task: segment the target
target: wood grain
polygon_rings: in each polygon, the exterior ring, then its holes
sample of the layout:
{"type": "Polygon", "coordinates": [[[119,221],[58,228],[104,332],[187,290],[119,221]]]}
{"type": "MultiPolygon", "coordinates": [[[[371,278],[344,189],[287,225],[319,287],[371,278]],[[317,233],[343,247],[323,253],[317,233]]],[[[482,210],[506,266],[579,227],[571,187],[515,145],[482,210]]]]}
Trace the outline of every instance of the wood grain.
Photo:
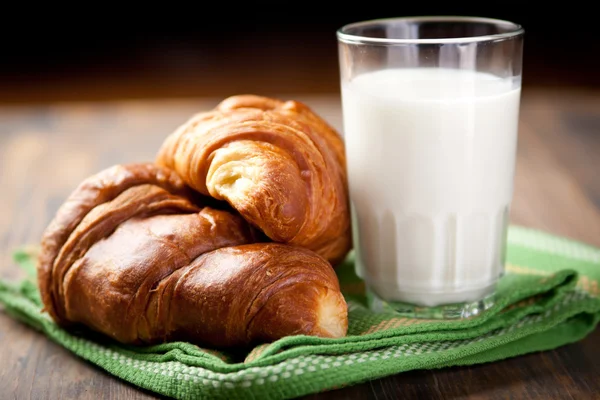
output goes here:
{"type": "MultiPolygon", "coordinates": [[[[116,163],[151,160],[164,137],[195,112],[213,107],[220,99],[207,98],[192,100],[137,101],[0,108],[0,278],[17,280],[22,275],[11,261],[11,252],[20,246],[37,243],[43,230],[63,200],[80,181],[91,174],[116,163]]],[[[514,200],[511,212],[512,222],[600,246],[600,93],[541,90],[527,90],[523,95],[514,200]]],[[[388,399],[406,398],[457,399],[589,399],[600,398],[600,346],[600,331],[596,330],[583,341],[554,350],[483,365],[428,371],[414,371],[316,395],[306,396],[307,399],[336,398],[356,399],[361,398],[388,399]]],[[[3,398],[28,399],[144,399],[157,397],[120,381],[76,357],[38,333],[0,313],[0,392],[3,398]]],[[[336,95],[312,97],[287,97],[305,101],[335,126],[341,128],[340,102],[336,95]]]]}

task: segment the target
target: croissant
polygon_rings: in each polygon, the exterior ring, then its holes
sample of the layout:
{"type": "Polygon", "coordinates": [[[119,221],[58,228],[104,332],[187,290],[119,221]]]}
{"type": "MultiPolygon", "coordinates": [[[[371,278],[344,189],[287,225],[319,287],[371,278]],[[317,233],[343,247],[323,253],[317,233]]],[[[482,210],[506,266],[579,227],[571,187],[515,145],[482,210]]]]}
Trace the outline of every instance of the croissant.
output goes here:
{"type": "Polygon", "coordinates": [[[38,263],[39,286],[45,309],[58,324],[68,327],[82,324],[124,343],[136,344],[183,340],[219,347],[241,346],[256,342],[272,341],[284,336],[300,334],[328,337],[344,336],[347,329],[347,308],[332,266],[322,257],[307,249],[284,244],[260,242],[264,237],[238,214],[228,208],[218,209],[203,204],[173,171],[153,164],[115,165],[90,177],[80,184],[60,208],[44,233],[38,263]]]}
{"type": "Polygon", "coordinates": [[[351,236],[344,147],[340,135],[303,103],[296,101],[286,101],[251,95],[240,95],[226,98],[213,110],[195,115],[167,138],[158,153],[155,163],[175,170],[190,187],[205,195],[226,201],[246,219],[274,241],[296,245],[310,249],[329,260],[334,266],[346,256],[351,246],[351,236]]]}

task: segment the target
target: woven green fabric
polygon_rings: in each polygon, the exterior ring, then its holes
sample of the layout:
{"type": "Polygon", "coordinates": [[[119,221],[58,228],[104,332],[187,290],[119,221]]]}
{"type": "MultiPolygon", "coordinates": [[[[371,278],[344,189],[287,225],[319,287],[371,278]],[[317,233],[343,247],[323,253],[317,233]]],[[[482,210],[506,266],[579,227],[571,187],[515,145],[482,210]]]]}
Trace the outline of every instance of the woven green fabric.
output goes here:
{"type": "Polygon", "coordinates": [[[489,310],[469,320],[437,321],[400,318],[391,314],[376,314],[367,309],[363,284],[353,273],[352,256],[338,271],[343,291],[349,305],[349,335],[341,339],[325,339],[302,336],[287,337],[273,343],[261,345],[247,352],[223,353],[182,342],[146,347],[136,347],[120,345],[92,332],[69,333],[55,325],[47,315],[40,312],[40,300],[35,282],[32,254],[25,251],[18,252],[15,256],[17,263],[30,271],[30,278],[18,284],[0,283],[0,303],[4,303],[5,311],[35,328],[80,357],[133,384],[160,394],[182,399],[283,399],[328,390],[414,369],[428,369],[488,362],[532,352],[550,349],[582,339],[595,328],[600,318],[600,250],[584,244],[521,227],[510,227],[509,232],[506,274],[500,282],[496,304],[489,310]]]}

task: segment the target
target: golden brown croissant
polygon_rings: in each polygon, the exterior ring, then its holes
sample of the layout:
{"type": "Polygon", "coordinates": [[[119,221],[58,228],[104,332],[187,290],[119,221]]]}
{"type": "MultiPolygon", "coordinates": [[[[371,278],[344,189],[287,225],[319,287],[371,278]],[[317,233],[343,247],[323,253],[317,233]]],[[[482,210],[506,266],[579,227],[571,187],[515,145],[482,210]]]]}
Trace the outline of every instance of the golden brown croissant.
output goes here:
{"type": "Polygon", "coordinates": [[[251,95],[240,95],[225,99],[213,110],[195,115],[165,140],[157,156],[156,163],[175,170],[189,186],[203,194],[226,201],[248,221],[259,228],[274,241],[306,247],[325,257],[335,265],[345,257],[351,245],[351,236],[344,149],[342,140],[338,133],[305,105],[296,101],[286,101],[251,95]]]}
{"type": "Polygon", "coordinates": [[[344,336],[347,328],[347,310],[333,267],[324,259],[308,249],[273,243],[252,243],[261,239],[261,235],[236,213],[202,206],[177,175],[168,169],[150,164],[132,164],[109,168],[85,180],[61,207],[44,233],[38,265],[39,286],[45,308],[60,325],[83,324],[124,343],[151,343],[172,340],[185,340],[215,346],[237,346],[259,341],[271,341],[288,335],[301,334],[334,337],[344,336]]]}

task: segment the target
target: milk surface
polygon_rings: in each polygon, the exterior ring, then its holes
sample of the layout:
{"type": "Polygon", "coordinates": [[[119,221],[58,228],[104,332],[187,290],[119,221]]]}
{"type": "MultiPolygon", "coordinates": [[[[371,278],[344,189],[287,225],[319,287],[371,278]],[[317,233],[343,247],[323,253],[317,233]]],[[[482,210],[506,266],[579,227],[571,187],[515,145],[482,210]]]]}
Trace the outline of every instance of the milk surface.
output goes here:
{"type": "Polygon", "coordinates": [[[342,85],[345,137],[358,273],[374,293],[386,300],[401,301],[428,306],[479,300],[492,292],[504,269],[505,238],[512,195],[520,95],[520,85],[490,74],[449,69],[421,68],[417,69],[390,69],[362,74],[342,85]]]}

